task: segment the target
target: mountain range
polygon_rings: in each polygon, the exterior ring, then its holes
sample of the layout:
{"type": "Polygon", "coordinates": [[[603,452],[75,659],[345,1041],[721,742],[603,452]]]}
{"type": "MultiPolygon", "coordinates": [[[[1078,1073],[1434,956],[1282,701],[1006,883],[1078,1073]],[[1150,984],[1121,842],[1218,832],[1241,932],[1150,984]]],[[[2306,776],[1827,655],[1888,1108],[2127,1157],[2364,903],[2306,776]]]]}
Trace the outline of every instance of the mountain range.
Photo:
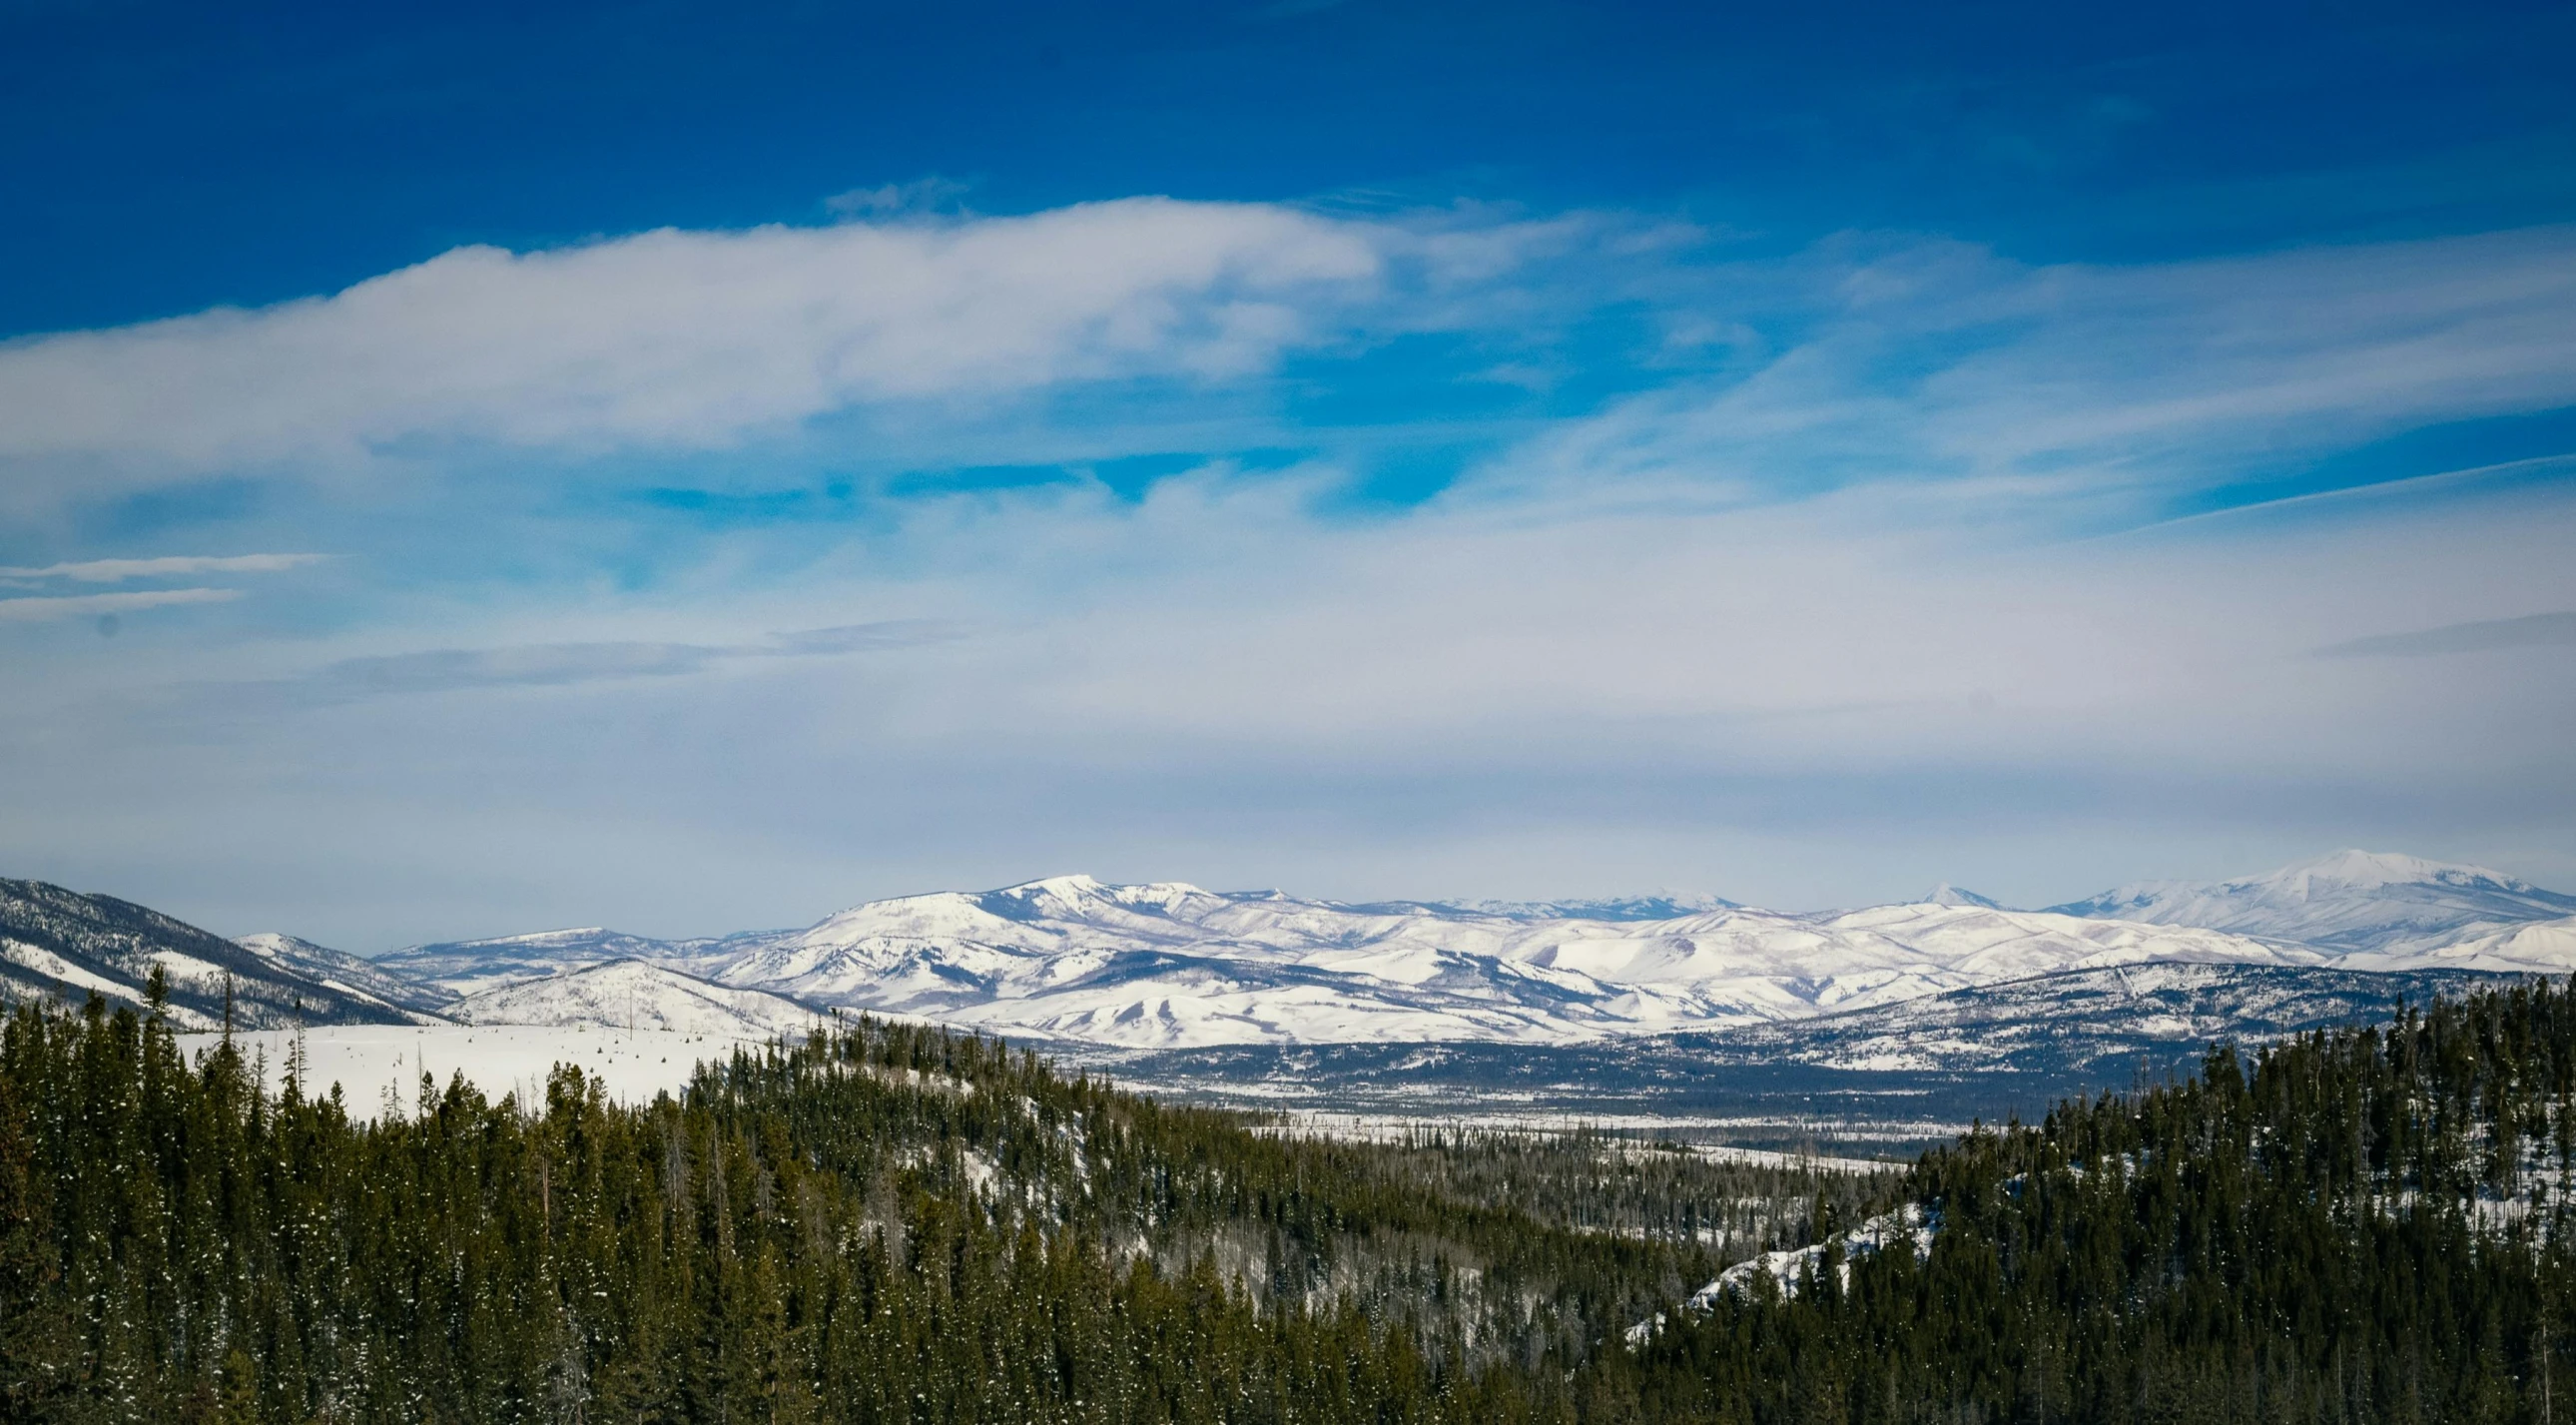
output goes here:
{"type": "Polygon", "coordinates": [[[2490,870],[2406,856],[2346,850],[2260,874],[2212,883],[2141,882],[2050,909],[2070,915],[2209,928],[2334,951],[2398,957],[2433,953],[2472,941],[2489,940],[2531,922],[2576,919],[2576,896],[2548,891],[2490,870]]]}
{"type": "Polygon", "coordinates": [[[1782,913],[1704,895],[1573,902],[1329,902],[1269,891],[1217,893],[1182,884],[1109,885],[1085,876],[1055,877],[982,893],[943,892],[867,902],[804,928],[662,942],[595,928],[422,946],[385,956],[382,966],[457,993],[627,958],[805,1004],[966,1025],[1022,1039],[1143,1051],[1235,1044],[1495,1042],[1568,1044],[1621,1035],[1739,1029],[1870,1010],[1992,985],[2126,965],[2186,963],[2371,974],[2407,971],[2563,972],[2576,967],[2576,900],[2490,871],[2386,854],[2339,852],[2265,874],[2203,885],[2152,882],[2033,912],[1945,884],[1909,903],[1833,912],[1782,913]]]}
{"type": "MultiPolygon", "coordinates": [[[[983,892],[941,892],[866,902],[802,928],[673,941],[590,928],[421,945],[368,961],[278,933],[229,941],[137,906],[33,882],[0,882],[0,992],[62,991],[136,1003],[154,964],[170,975],[174,1011],[199,1028],[219,1021],[226,976],[241,1025],[333,1022],[656,1025],[765,1035],[835,1009],[946,1023],[1070,1049],[1147,1053],[1262,1045],[1476,1043],[1567,1046],[1645,1035],[1733,1034],[1748,1044],[1807,1021],[1851,1025],[1906,1004],[1995,1004],[1989,991],[2146,966],[2196,965],[2273,972],[2267,993],[2306,982],[2337,987],[2316,1001],[2341,1003],[2356,975],[2567,972],[2576,966],[2576,899],[2480,868],[2348,850],[2258,875],[2205,884],[2145,882],[2045,910],[2017,910],[1946,884],[1909,903],[1795,914],[1677,893],[1615,901],[1348,903],[1166,883],[1121,886],[1069,875],[983,892]]],[[[2044,1019],[2046,993],[2021,990],[2015,1013],[2044,1019]]],[[[2191,1036],[2224,1032],[2231,1010],[2189,1021],[2191,1036]]],[[[1929,1062],[1897,1046],[1887,1062],[1929,1062]]]]}

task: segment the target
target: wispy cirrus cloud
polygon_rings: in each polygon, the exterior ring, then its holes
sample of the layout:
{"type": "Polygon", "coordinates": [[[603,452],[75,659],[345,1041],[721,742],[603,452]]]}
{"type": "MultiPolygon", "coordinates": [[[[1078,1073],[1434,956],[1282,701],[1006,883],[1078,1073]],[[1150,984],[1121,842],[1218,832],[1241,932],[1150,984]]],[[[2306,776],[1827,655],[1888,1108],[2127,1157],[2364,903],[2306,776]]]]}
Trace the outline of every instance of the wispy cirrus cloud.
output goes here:
{"type": "Polygon", "coordinates": [[[2504,619],[2475,621],[2401,633],[2371,636],[2329,645],[2314,651],[2320,658],[2416,657],[2522,648],[2576,646],[2576,611],[2561,611],[2504,619]]]}
{"type": "Polygon", "coordinates": [[[764,641],[718,644],[641,641],[566,642],[467,649],[442,649],[337,660],[299,676],[253,686],[301,701],[337,702],[382,696],[470,690],[557,686],[687,676],[738,660],[828,657],[954,641],[967,635],[962,625],[934,620],[908,619],[794,631],[764,641]]]}
{"type": "Polygon", "coordinates": [[[1769,315],[1746,344],[1753,354],[1717,375],[1687,377],[1548,430],[1478,473],[1462,493],[1490,499],[1685,497],[1732,502],[1792,499],[1873,483],[1942,490],[1969,519],[2056,520],[2071,508],[2151,513],[2174,494],[2232,482],[2425,424],[2548,411],[2576,402],[2576,228],[2553,227],[2420,241],[2309,248],[2171,264],[2026,266],[1969,243],[1843,237],[1776,266],[1732,271],[1733,299],[1769,315]]]}
{"type": "Polygon", "coordinates": [[[122,614],[152,608],[229,602],[242,596],[239,590],[203,587],[74,596],[0,598],[0,622],[27,623],[122,614]]]}
{"type": "Polygon", "coordinates": [[[59,579],[80,583],[118,583],[135,579],[280,572],[324,561],[331,556],[313,553],[257,553],[226,556],[176,556],[98,559],[30,567],[0,566],[0,580],[37,581],[59,579]]]}

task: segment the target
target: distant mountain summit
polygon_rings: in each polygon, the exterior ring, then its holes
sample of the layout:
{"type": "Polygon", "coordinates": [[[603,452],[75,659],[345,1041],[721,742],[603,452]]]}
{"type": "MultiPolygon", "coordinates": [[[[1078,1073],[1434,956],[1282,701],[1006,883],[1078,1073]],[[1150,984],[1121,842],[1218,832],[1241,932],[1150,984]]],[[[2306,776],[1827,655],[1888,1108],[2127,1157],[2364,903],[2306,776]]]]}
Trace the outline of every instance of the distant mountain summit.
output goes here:
{"type": "Polygon", "coordinates": [[[2005,909],[1999,902],[1978,893],[1953,886],[1946,881],[1937,885],[1923,897],[1921,903],[1949,907],[1973,907],[1997,910],[2005,909]]]}
{"type": "Polygon", "coordinates": [[[2344,850],[2251,876],[2210,883],[2160,881],[2136,883],[2051,909],[2069,915],[2211,929],[2337,951],[2420,953],[2477,926],[2503,927],[2576,915],[2576,896],[2547,891],[2492,870],[2403,855],[2344,850]]]}

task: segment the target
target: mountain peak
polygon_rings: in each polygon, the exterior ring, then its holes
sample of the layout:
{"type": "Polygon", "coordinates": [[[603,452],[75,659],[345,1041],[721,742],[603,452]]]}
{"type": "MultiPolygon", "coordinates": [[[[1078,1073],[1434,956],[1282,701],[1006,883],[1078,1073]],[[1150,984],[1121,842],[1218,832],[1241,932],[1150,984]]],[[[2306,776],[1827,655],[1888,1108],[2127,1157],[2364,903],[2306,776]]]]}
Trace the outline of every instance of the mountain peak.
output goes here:
{"type": "Polygon", "coordinates": [[[2004,908],[1999,902],[1976,892],[1957,887],[1945,881],[1938,884],[1922,898],[1922,903],[1950,907],[1967,907],[1999,910],[2004,908]]]}
{"type": "Polygon", "coordinates": [[[2535,888],[2519,880],[2482,867],[2437,861],[2405,854],[2345,849],[2297,862],[2261,875],[2243,878],[2240,883],[2336,889],[2358,889],[2412,885],[2489,886],[2513,892],[2529,892],[2535,888]]]}
{"type": "Polygon", "coordinates": [[[1077,907],[1087,904],[1167,912],[1189,898],[1213,898],[1210,893],[1192,884],[1177,882],[1157,882],[1138,884],[1112,884],[1087,874],[1065,874],[1026,882],[993,891],[980,898],[988,904],[998,901],[1034,906],[1046,903],[1077,907]]]}
{"type": "Polygon", "coordinates": [[[1070,873],[1041,878],[1000,888],[992,894],[1025,897],[1047,894],[1069,897],[1097,893],[1107,889],[1104,883],[1088,873],[1070,873]]]}

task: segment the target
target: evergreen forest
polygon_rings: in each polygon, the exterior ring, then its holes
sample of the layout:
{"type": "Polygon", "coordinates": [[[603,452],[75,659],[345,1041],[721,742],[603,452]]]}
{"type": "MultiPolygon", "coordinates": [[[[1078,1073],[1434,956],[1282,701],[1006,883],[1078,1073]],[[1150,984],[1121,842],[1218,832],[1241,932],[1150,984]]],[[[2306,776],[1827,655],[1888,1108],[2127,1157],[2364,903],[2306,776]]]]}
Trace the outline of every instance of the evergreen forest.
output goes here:
{"type": "Polygon", "coordinates": [[[1473,1133],[1368,1144],[1289,1135],[1234,1114],[1163,1105],[984,1038],[863,1020],[702,1067],[684,1093],[626,1106],[568,1067],[534,1101],[424,1081],[409,1111],[360,1114],[290,1060],[274,1078],[229,1043],[189,1056],[163,1013],[21,1004],[0,1030],[0,1420],[758,1422],[2556,1421],[2568,1384],[2576,1263],[2567,1193],[2576,1161],[2576,987],[2533,981],[2247,1051],[2217,1046],[2191,1079],[2061,1105],[2038,1123],[1990,1126],[1885,1175],[1721,1161],[1676,1145],[1473,1133]]]}

